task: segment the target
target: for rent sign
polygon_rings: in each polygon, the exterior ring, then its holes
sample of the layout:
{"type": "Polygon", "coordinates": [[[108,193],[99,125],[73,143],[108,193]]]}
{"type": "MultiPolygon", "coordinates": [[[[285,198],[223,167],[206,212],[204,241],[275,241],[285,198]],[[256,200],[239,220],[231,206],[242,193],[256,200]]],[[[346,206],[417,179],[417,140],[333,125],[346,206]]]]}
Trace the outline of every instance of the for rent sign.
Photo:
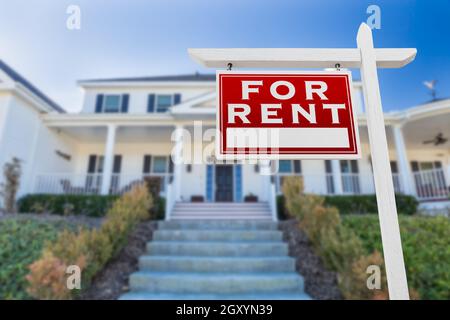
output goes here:
{"type": "Polygon", "coordinates": [[[263,72],[217,71],[218,110],[217,125],[221,135],[217,138],[216,154],[218,158],[330,158],[351,159],[360,157],[358,129],[352,103],[351,73],[346,71],[316,72],[263,72]]]}

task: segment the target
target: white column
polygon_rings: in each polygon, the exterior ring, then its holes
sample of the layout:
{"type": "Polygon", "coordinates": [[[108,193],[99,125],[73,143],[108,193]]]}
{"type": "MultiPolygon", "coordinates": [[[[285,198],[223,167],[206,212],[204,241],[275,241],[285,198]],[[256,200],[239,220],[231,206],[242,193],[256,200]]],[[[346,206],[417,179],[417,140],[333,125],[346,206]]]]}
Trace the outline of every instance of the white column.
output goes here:
{"type": "Polygon", "coordinates": [[[396,125],[392,126],[395,143],[398,167],[400,176],[400,180],[402,191],[406,194],[415,194],[413,178],[408,159],[402,129],[401,123],[396,125]]]}
{"type": "Polygon", "coordinates": [[[110,124],[107,128],[107,135],[104,156],[103,171],[102,178],[101,195],[105,195],[109,194],[110,184],[111,186],[111,180],[113,165],[114,153],[114,149],[116,132],[117,126],[110,124]]]}
{"type": "Polygon", "coordinates": [[[342,181],[341,171],[340,166],[340,160],[331,160],[332,171],[333,179],[334,190],[335,194],[343,194],[342,181]]]}
{"type": "Polygon", "coordinates": [[[181,180],[183,164],[183,134],[184,128],[180,125],[176,127],[174,133],[173,131],[172,139],[175,143],[172,154],[172,160],[174,164],[173,189],[172,187],[174,201],[181,201],[181,180]]]}

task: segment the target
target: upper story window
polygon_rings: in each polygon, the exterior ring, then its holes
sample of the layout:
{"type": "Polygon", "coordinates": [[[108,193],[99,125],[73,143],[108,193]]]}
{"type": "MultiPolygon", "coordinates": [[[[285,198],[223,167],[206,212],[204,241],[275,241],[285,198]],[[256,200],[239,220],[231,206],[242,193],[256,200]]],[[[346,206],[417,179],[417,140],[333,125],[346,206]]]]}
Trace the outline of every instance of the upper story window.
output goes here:
{"type": "Polygon", "coordinates": [[[152,113],[156,112],[159,113],[163,113],[168,111],[168,110],[171,106],[179,104],[181,101],[181,95],[179,94],[149,94],[148,99],[147,112],[152,113]]]}
{"type": "Polygon", "coordinates": [[[96,100],[95,113],[127,113],[128,111],[129,98],[129,94],[98,94],[96,100]]]}

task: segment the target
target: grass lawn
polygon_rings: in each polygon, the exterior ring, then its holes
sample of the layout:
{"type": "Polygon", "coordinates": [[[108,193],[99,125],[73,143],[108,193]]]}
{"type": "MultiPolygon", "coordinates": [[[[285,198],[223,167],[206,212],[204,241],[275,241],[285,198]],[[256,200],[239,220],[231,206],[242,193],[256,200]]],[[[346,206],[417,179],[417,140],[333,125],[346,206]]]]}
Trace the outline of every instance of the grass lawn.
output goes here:
{"type": "MultiPolygon", "coordinates": [[[[400,223],[402,242],[409,285],[418,290],[421,299],[450,299],[450,219],[443,217],[405,216],[400,216],[400,223]]],[[[379,223],[377,215],[344,215],[342,218],[345,226],[352,229],[361,239],[368,254],[376,249],[382,252],[382,247],[379,223]]]]}
{"type": "Polygon", "coordinates": [[[30,298],[26,292],[26,281],[24,277],[28,274],[28,265],[38,258],[45,242],[54,240],[61,229],[70,227],[65,221],[49,221],[33,218],[25,218],[18,219],[12,218],[0,219],[0,299],[25,299],[30,298]]]}

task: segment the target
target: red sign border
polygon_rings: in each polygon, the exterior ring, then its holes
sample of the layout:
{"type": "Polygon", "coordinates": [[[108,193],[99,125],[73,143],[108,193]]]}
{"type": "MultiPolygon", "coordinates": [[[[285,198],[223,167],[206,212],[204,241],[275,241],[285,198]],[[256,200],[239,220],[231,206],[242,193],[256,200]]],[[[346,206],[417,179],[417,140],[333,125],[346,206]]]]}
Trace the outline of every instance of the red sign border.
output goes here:
{"type": "Polygon", "coordinates": [[[216,158],[222,160],[261,159],[259,160],[274,159],[360,159],[361,155],[360,140],[356,113],[353,107],[354,96],[352,83],[352,76],[351,72],[346,70],[338,71],[246,71],[217,70],[216,73],[216,102],[217,108],[216,121],[217,135],[215,148],[216,158]],[[222,118],[221,83],[221,75],[234,75],[238,76],[249,75],[263,75],[272,76],[277,75],[284,76],[289,75],[321,76],[345,76],[351,116],[352,133],[354,149],[350,151],[313,151],[294,153],[292,151],[272,153],[243,153],[236,150],[232,152],[224,152],[223,146],[222,125],[220,119],[222,118]]]}

